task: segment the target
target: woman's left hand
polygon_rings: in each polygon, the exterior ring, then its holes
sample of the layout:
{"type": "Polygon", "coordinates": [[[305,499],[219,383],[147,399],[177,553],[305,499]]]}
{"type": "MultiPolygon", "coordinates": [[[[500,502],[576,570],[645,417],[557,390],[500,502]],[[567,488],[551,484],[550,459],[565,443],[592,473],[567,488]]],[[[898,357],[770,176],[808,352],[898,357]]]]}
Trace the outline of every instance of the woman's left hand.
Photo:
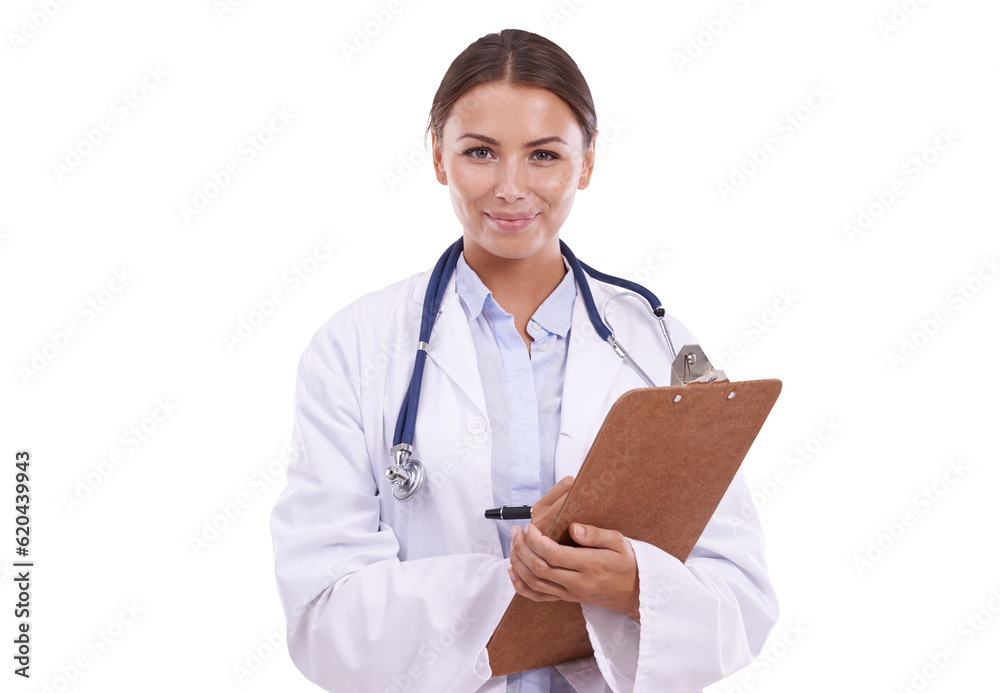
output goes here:
{"type": "Polygon", "coordinates": [[[572,522],[570,529],[571,537],[581,546],[575,547],[561,545],[545,536],[531,523],[523,529],[516,526],[512,528],[511,562],[512,568],[509,572],[516,592],[535,601],[549,601],[562,600],[603,607],[624,614],[639,623],[639,580],[635,555],[630,543],[620,532],[572,522]]]}

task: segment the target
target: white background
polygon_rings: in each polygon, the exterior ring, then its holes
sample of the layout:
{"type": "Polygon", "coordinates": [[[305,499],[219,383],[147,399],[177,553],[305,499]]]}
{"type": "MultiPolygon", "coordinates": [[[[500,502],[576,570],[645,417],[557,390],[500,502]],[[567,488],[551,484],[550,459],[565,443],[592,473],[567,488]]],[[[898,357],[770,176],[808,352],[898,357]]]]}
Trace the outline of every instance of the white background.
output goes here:
{"type": "Polygon", "coordinates": [[[435,182],[421,142],[432,97],[450,61],[476,37],[508,27],[531,29],[556,41],[576,59],[592,87],[602,131],[595,173],[560,234],[586,263],[649,285],[736,380],[779,377],[785,389],[745,464],[768,538],[767,557],[783,614],[760,661],[711,691],[898,690],[923,668],[930,691],[978,690],[996,677],[989,655],[1000,647],[1000,558],[997,551],[996,359],[1000,282],[983,262],[1000,252],[996,211],[1000,54],[996,2],[778,1],[676,3],[588,1],[476,3],[427,0],[345,3],[248,1],[222,12],[213,1],[51,3],[7,0],[0,15],[0,274],[3,284],[0,465],[2,690],[213,690],[315,690],[293,667],[280,640],[284,625],[272,572],[268,514],[285,481],[281,453],[290,438],[294,368],[309,337],[340,305],[427,267],[461,233],[445,188],[435,182]],[[12,675],[14,452],[32,451],[33,679],[12,675]],[[206,184],[232,159],[241,170],[221,190],[206,184]],[[224,337],[251,317],[258,327],[232,349],[224,337]],[[251,312],[276,289],[285,297],[263,320],[251,312]],[[308,262],[320,238],[340,245],[329,260],[308,262]],[[879,216],[863,230],[848,232],[861,206],[879,216]],[[313,270],[298,288],[282,277],[304,263],[313,270]],[[276,108],[291,119],[281,132],[266,132],[276,108]],[[253,135],[269,143],[249,162],[245,141],[253,135]],[[198,190],[213,198],[185,220],[198,190]],[[108,131],[89,149],[87,137],[106,118],[108,131]],[[128,432],[152,415],[141,441],[128,432]],[[364,43],[348,60],[343,46],[364,43]]]}

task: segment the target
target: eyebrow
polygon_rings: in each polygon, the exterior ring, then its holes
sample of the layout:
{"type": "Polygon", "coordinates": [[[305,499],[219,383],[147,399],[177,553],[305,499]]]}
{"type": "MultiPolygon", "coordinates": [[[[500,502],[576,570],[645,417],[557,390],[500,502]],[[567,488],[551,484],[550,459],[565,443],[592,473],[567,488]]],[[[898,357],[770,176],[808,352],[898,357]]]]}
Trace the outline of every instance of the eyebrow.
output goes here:
{"type": "MultiPolygon", "coordinates": [[[[552,142],[559,142],[563,144],[568,144],[558,136],[550,136],[525,143],[523,147],[533,147],[538,146],[552,142]]],[[[495,139],[478,134],[472,133],[467,133],[458,138],[460,140],[466,138],[478,139],[494,146],[500,146],[500,143],[495,139]]]]}

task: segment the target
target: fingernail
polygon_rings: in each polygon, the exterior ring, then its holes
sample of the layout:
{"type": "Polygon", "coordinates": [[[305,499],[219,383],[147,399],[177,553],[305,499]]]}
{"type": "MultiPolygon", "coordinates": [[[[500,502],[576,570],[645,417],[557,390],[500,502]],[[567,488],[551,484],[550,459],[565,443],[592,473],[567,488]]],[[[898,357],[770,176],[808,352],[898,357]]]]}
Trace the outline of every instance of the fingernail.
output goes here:
{"type": "Polygon", "coordinates": [[[513,568],[508,568],[507,570],[509,578],[510,578],[513,583],[514,580],[514,573],[512,569],[513,568]]]}
{"type": "Polygon", "coordinates": [[[574,525],[577,535],[581,538],[586,538],[586,532],[583,526],[584,525],[576,524],[574,525]]]}

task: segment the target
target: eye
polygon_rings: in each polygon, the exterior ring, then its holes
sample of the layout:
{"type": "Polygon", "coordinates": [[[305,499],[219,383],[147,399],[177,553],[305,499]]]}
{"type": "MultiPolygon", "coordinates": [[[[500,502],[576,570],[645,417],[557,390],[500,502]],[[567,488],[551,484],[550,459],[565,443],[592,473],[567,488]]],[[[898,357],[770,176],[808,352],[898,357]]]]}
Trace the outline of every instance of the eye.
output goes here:
{"type": "Polygon", "coordinates": [[[559,156],[553,152],[545,150],[540,150],[536,152],[535,151],[535,155],[543,157],[537,160],[544,161],[553,161],[559,158],[559,156]]]}
{"type": "Polygon", "coordinates": [[[475,159],[483,159],[487,158],[490,152],[489,148],[483,147],[475,147],[465,150],[464,154],[471,157],[475,159]],[[480,157],[479,153],[486,153],[480,157]]]}

